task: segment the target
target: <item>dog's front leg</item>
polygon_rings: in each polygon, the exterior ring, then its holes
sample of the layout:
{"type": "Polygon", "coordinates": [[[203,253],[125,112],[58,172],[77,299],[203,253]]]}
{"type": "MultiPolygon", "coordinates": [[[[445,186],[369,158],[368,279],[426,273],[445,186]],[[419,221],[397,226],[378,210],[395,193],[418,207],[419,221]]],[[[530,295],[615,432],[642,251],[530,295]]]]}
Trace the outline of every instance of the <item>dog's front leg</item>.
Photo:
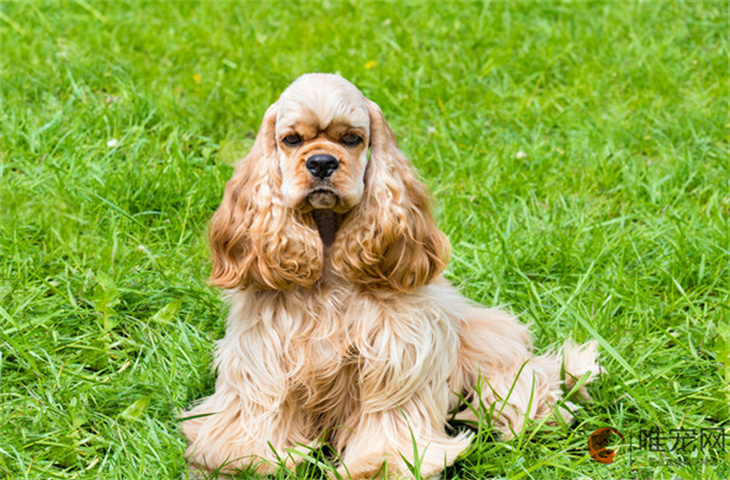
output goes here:
{"type": "Polygon", "coordinates": [[[408,464],[416,468],[424,478],[439,473],[447,466],[451,465],[459,454],[466,450],[471,442],[472,434],[465,431],[454,437],[448,436],[445,431],[445,419],[439,407],[434,405],[429,389],[424,389],[422,393],[415,395],[404,404],[382,411],[363,413],[357,424],[352,427],[352,433],[341,457],[342,465],[339,470],[343,478],[362,479],[383,478],[411,478],[415,476],[408,464]]]}
{"type": "Polygon", "coordinates": [[[344,478],[360,479],[383,478],[409,478],[414,476],[409,464],[413,466],[424,476],[439,473],[470,445],[471,434],[466,431],[452,438],[446,432],[446,421],[451,393],[446,380],[455,363],[458,346],[458,334],[454,324],[443,312],[421,304],[413,305],[395,304],[396,309],[385,310],[372,316],[380,317],[381,322],[373,322],[356,347],[360,356],[359,376],[360,410],[342,431],[335,445],[342,461],[340,471],[344,478]],[[419,306],[423,314],[417,317],[410,312],[419,306]]]}
{"type": "Polygon", "coordinates": [[[183,422],[183,431],[189,442],[186,456],[192,465],[206,470],[230,473],[249,467],[262,474],[274,473],[282,459],[287,466],[293,466],[301,457],[289,454],[289,449],[298,445],[311,443],[309,439],[303,437],[302,432],[306,431],[305,418],[297,414],[297,409],[288,399],[286,374],[282,370],[278,346],[265,331],[253,327],[243,333],[230,328],[225,338],[219,342],[216,354],[216,365],[218,372],[215,393],[185,415],[188,419],[183,422]]]}

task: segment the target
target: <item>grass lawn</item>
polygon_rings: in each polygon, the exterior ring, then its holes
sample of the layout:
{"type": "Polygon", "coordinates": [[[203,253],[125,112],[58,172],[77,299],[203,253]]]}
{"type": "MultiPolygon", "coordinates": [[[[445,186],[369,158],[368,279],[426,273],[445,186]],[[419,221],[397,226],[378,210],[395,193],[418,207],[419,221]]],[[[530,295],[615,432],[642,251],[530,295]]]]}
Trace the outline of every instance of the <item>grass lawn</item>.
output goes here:
{"type": "MultiPolygon", "coordinates": [[[[606,375],[591,388],[595,402],[583,405],[572,428],[533,427],[511,442],[498,442],[484,425],[470,451],[444,474],[446,479],[518,478],[728,478],[730,458],[730,234],[729,69],[730,12],[727,2],[579,2],[575,3],[479,2],[322,2],[308,3],[114,1],[2,2],[0,4],[1,115],[0,120],[0,479],[180,479],[186,472],[177,412],[213,391],[212,348],[223,333],[225,309],[216,290],[208,286],[207,222],[220,200],[233,163],[249,149],[265,109],[296,76],[309,71],[340,72],[382,107],[401,144],[435,194],[439,224],[454,244],[448,275],[470,298],[488,305],[503,305],[531,324],[541,351],[571,336],[580,341],[599,339],[606,375]],[[652,426],[667,436],[674,430],[722,428],[726,448],[696,445],[684,455],[623,447],[609,466],[592,461],[585,446],[592,431],[610,425],[633,443],[652,426]]],[[[293,472],[280,471],[276,478],[322,478],[325,468],[309,462],[293,472]]]]}

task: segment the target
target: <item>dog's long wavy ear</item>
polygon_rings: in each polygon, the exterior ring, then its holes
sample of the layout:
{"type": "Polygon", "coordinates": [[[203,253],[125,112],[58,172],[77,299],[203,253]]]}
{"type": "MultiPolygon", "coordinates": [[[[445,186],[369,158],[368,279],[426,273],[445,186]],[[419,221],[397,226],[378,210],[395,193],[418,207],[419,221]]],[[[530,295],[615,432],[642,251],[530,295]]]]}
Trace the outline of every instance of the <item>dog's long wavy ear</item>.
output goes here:
{"type": "Polygon", "coordinates": [[[277,106],[275,102],[267,111],[251,151],[238,165],[232,177],[226,185],[223,202],[213,217],[209,232],[209,241],[213,256],[213,267],[209,283],[224,288],[246,288],[251,286],[264,289],[285,290],[297,285],[310,286],[321,274],[323,259],[321,243],[314,222],[286,206],[280,190],[282,179],[276,151],[275,127],[277,106]]]}
{"type": "Polygon", "coordinates": [[[375,103],[367,100],[371,124],[371,154],[365,177],[365,188],[362,200],[346,217],[337,234],[331,257],[331,263],[334,270],[348,280],[358,282],[372,289],[386,289],[398,291],[410,291],[429,282],[445,267],[449,251],[449,241],[434,223],[427,187],[414,176],[411,164],[398,148],[393,134],[385,120],[381,110],[375,103]]]}

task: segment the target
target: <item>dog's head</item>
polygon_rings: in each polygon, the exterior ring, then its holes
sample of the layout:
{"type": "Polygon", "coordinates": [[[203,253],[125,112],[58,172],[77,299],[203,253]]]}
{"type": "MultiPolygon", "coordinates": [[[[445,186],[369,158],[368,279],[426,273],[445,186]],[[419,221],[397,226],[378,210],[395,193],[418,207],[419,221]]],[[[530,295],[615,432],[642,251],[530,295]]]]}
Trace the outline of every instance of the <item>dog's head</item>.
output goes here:
{"type": "Polygon", "coordinates": [[[370,138],[370,116],[365,98],[355,86],[335,74],[303,75],[286,89],[277,103],[275,131],[279,164],[282,175],[281,189],[288,206],[303,212],[308,212],[315,209],[325,209],[340,213],[346,213],[360,201],[364,188],[364,175],[368,159],[368,149],[370,138]]]}
{"type": "Polygon", "coordinates": [[[223,202],[213,219],[210,237],[214,260],[212,283],[228,288],[254,287],[281,290],[296,286],[308,288],[321,278],[324,269],[329,268],[340,277],[371,289],[411,290],[429,282],[444,267],[448,251],[448,240],[434,225],[426,187],[413,176],[410,163],[400,151],[379,107],[341,76],[327,74],[308,74],[297,79],[267,111],[252,150],[240,164],[227,186],[223,202]]]}

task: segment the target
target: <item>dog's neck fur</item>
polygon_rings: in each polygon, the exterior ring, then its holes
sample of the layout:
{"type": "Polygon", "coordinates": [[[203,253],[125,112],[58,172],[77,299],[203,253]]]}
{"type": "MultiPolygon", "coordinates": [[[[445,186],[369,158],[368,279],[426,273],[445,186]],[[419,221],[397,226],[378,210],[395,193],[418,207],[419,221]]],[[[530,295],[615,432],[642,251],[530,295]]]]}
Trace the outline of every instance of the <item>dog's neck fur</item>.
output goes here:
{"type": "Polygon", "coordinates": [[[344,217],[344,214],[337,213],[331,210],[322,209],[312,210],[313,217],[317,225],[320,236],[325,246],[330,247],[334,241],[336,232],[341,224],[344,217]]]}

